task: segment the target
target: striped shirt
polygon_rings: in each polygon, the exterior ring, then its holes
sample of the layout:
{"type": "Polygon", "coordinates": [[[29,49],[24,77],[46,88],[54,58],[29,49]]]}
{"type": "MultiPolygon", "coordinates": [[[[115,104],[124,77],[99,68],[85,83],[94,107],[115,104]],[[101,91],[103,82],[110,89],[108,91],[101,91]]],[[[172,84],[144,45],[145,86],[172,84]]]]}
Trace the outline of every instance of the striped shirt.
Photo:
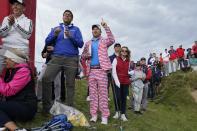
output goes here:
{"type": "MultiPolygon", "coordinates": [[[[108,53],[108,47],[110,47],[115,41],[114,37],[109,27],[106,27],[105,29],[107,36],[107,38],[100,37],[99,42],[98,53],[99,61],[101,69],[105,70],[106,71],[111,69],[112,67],[112,65],[109,58],[108,53]]],[[[90,41],[86,42],[82,55],[82,58],[87,60],[87,75],[88,75],[90,70],[90,66],[91,60],[88,58],[90,57],[89,50],[92,43],[91,39],[90,41]]]]}

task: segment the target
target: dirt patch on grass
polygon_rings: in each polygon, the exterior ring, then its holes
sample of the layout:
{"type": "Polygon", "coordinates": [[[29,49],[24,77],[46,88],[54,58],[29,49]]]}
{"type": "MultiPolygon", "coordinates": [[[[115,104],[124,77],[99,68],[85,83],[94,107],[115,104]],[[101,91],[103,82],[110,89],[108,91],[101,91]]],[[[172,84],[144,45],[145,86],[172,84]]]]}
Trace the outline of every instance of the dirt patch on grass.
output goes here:
{"type": "Polygon", "coordinates": [[[197,104],[197,90],[193,90],[195,91],[191,92],[191,94],[197,104]]]}

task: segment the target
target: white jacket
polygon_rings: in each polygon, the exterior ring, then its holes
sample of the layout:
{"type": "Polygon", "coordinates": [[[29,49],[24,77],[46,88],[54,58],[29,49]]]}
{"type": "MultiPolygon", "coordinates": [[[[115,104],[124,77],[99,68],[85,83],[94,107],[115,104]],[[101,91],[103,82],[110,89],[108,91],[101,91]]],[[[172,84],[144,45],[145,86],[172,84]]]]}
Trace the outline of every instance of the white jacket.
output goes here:
{"type": "Polygon", "coordinates": [[[140,88],[142,89],[144,86],[143,80],[145,80],[146,76],[145,72],[144,74],[142,70],[132,70],[134,71],[130,71],[129,74],[131,77],[132,84],[133,88],[137,88],[135,87],[140,88]]]}
{"type": "Polygon", "coordinates": [[[166,54],[165,50],[162,54],[163,58],[164,63],[165,62],[169,62],[169,53],[167,52],[166,54]]]}
{"type": "Polygon", "coordinates": [[[15,19],[15,22],[11,27],[8,23],[8,17],[5,17],[3,21],[2,26],[0,28],[0,36],[2,36],[3,47],[14,48],[18,49],[23,52],[27,54],[29,54],[29,39],[32,33],[33,29],[32,25],[32,21],[26,17],[25,16],[23,13],[21,16],[15,19]]]}

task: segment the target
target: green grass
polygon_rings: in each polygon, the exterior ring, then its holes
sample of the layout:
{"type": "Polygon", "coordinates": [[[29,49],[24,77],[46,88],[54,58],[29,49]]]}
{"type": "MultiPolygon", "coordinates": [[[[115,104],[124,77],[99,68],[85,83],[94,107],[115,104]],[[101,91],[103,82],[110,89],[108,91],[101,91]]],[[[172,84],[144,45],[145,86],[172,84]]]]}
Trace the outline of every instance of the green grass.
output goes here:
{"type": "MultiPolygon", "coordinates": [[[[142,116],[138,116],[134,114],[129,110],[127,110],[127,114],[129,121],[122,123],[118,120],[114,120],[112,117],[114,113],[114,104],[112,100],[112,94],[110,94],[111,100],[109,106],[110,106],[111,116],[109,119],[109,124],[106,126],[100,124],[100,120],[95,124],[91,124],[91,128],[86,128],[74,127],[73,131],[87,131],[91,130],[104,131],[120,131],[120,127],[121,123],[124,131],[197,131],[197,105],[194,101],[190,94],[190,92],[197,89],[197,73],[191,72],[178,72],[169,76],[170,77],[162,79],[162,88],[160,93],[156,100],[149,102],[148,109],[142,116]]],[[[76,85],[76,89],[75,102],[76,108],[83,112],[88,119],[90,118],[89,111],[89,103],[84,100],[86,100],[87,84],[83,79],[82,81],[77,81],[76,85]]],[[[50,118],[45,118],[38,113],[34,120],[30,122],[26,123],[19,123],[20,126],[27,127],[33,127],[42,125],[42,123],[47,121],[50,118]]],[[[128,105],[131,103],[128,101],[128,105]]]]}

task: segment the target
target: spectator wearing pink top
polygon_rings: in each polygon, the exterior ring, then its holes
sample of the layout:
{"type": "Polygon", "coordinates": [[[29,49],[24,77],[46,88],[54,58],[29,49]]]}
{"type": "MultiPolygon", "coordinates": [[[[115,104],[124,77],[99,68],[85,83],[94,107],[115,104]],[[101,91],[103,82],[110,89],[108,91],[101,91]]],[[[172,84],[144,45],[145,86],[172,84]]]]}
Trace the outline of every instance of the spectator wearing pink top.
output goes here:
{"type": "MultiPolygon", "coordinates": [[[[15,123],[14,121],[17,120],[24,121],[30,120],[35,116],[37,109],[37,101],[35,93],[35,86],[33,76],[30,69],[29,65],[26,62],[25,55],[22,54],[15,50],[1,50],[0,55],[5,58],[4,59],[6,70],[6,72],[4,76],[0,76],[0,94],[1,98],[0,103],[0,127],[2,127],[3,126],[12,131],[18,130],[18,128],[15,123]]],[[[22,131],[26,131],[25,129],[22,131]]]]}

